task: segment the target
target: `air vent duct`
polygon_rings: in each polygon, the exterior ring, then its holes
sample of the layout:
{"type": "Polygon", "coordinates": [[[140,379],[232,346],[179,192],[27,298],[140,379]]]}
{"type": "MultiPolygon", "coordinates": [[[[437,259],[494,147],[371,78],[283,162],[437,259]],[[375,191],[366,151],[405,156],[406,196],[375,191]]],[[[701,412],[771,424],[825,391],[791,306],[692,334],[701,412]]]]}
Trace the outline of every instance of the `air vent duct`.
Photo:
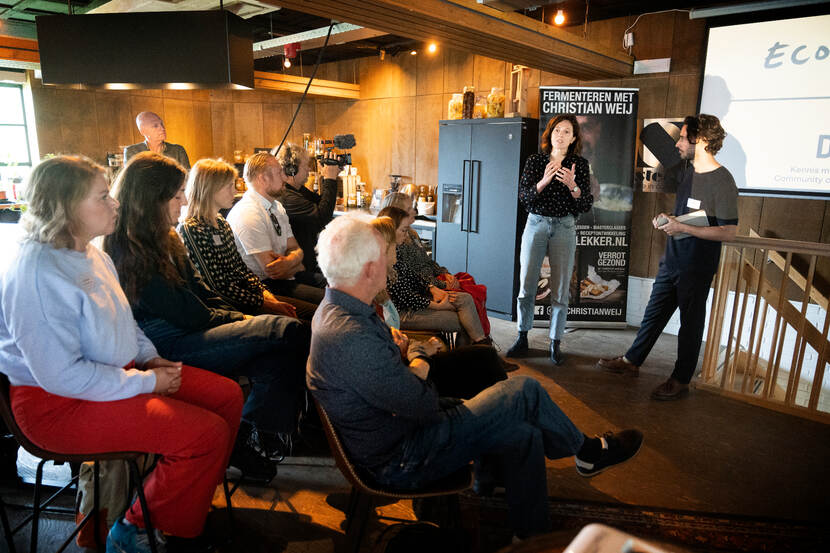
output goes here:
{"type": "Polygon", "coordinates": [[[254,88],[252,31],[243,19],[226,11],[204,11],[69,15],[40,16],[36,18],[42,76],[44,84],[79,84],[95,88],[127,89],[136,88],[254,88]]]}

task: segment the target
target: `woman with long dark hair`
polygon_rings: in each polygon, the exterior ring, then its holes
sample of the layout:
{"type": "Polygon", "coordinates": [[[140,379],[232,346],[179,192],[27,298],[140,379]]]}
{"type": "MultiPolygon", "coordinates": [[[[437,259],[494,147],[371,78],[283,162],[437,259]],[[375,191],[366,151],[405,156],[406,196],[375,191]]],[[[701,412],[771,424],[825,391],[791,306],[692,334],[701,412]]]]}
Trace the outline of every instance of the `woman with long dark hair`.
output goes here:
{"type": "Polygon", "coordinates": [[[576,247],[576,220],[579,214],[590,210],[593,202],[590,187],[590,170],[587,160],[580,156],[581,144],[579,123],[574,115],[557,115],[549,121],[542,135],[541,153],[528,156],[519,185],[519,200],[529,214],[522,237],[520,260],[520,291],[517,299],[518,321],[518,337],[507,353],[507,357],[520,357],[528,352],[527,334],[533,324],[535,299],[544,255],[548,255],[551,271],[549,282],[551,307],[550,322],[550,358],[557,366],[565,361],[559,345],[565,328],[569,299],[569,292],[576,247]]]}
{"type": "Polygon", "coordinates": [[[296,425],[304,390],[305,361],[308,353],[310,334],[309,327],[294,318],[276,315],[245,316],[224,302],[205,286],[189,260],[184,246],[173,228],[186,201],[184,197],[185,171],[177,162],[147,151],[136,156],[121,170],[112,194],[122,204],[122,212],[114,233],[104,239],[104,248],[112,257],[138,324],[163,355],[224,375],[249,377],[252,388],[243,410],[243,421],[232,464],[245,465],[249,474],[269,481],[277,470],[272,463],[259,461],[278,461],[290,448],[290,440],[296,425]]]}

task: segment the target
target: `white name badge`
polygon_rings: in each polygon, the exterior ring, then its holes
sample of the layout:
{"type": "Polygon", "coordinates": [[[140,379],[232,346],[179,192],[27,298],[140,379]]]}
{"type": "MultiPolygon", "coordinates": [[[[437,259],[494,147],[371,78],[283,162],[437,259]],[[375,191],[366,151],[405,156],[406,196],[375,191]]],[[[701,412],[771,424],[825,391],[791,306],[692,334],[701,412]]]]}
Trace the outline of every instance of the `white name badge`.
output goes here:
{"type": "Polygon", "coordinates": [[[222,245],[222,239],[220,235],[214,234],[213,233],[212,237],[214,244],[218,246],[222,245]]]}
{"type": "Polygon", "coordinates": [[[688,198],[687,205],[689,208],[697,210],[700,209],[701,203],[701,201],[692,198],[688,198]]]}

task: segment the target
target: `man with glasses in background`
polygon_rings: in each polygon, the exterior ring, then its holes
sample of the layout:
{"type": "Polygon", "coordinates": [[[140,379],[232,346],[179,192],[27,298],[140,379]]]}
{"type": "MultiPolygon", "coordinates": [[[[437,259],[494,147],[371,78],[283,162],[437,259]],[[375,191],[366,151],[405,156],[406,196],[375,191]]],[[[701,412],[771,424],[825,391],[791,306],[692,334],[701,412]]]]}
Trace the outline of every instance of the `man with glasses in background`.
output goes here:
{"type": "Polygon", "coordinates": [[[249,158],[244,167],[243,176],[248,189],[240,200],[229,212],[227,219],[235,235],[236,246],[245,263],[281,301],[286,301],[296,307],[298,319],[309,320],[323,297],[323,289],[298,283],[294,276],[305,269],[303,262],[304,254],[293,234],[286,211],[277,199],[283,189],[285,177],[282,167],[274,156],[266,152],[260,152],[249,158]]]}

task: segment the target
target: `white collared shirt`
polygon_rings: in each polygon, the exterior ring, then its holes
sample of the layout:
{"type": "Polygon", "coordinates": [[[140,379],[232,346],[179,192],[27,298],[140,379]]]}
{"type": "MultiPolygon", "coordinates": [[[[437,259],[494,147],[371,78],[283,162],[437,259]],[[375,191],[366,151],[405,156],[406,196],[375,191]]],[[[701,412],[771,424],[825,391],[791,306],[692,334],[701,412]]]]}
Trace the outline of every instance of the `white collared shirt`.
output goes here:
{"type": "Polygon", "coordinates": [[[253,273],[262,279],[268,278],[262,265],[254,254],[271,251],[278,255],[285,255],[287,248],[288,239],[293,237],[288,216],[283,206],[277,201],[266,198],[250,187],[240,200],[229,212],[227,219],[234,233],[236,246],[245,263],[253,273]],[[270,216],[272,212],[279,223],[282,233],[278,235],[270,216]]]}

